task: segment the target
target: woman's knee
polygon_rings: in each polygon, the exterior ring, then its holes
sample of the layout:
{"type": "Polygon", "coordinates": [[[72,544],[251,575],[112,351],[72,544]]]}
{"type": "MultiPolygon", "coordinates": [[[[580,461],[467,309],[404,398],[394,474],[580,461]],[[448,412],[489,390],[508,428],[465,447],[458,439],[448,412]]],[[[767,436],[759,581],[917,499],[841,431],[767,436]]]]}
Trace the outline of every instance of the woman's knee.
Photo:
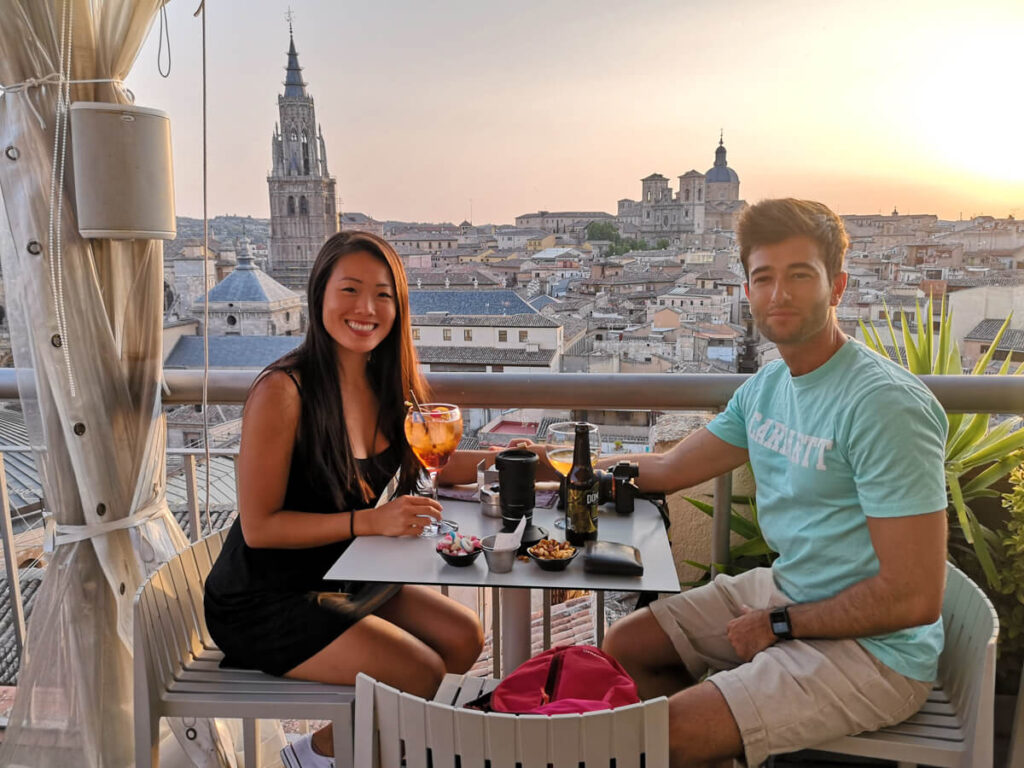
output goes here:
{"type": "Polygon", "coordinates": [[[442,618],[447,628],[441,648],[437,649],[443,658],[447,671],[461,674],[469,670],[479,657],[484,643],[483,629],[475,613],[466,607],[453,601],[448,614],[442,618]]]}
{"type": "Polygon", "coordinates": [[[417,648],[410,648],[408,654],[403,655],[401,664],[395,666],[394,680],[388,682],[403,691],[429,699],[435,694],[447,672],[445,661],[437,652],[420,643],[417,648]]]}

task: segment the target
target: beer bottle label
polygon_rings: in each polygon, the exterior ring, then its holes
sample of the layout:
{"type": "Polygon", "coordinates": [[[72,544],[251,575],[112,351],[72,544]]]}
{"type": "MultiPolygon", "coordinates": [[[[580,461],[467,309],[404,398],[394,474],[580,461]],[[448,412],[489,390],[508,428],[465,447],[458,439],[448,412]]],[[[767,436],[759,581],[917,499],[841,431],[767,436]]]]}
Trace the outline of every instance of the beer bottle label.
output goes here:
{"type": "Polygon", "coordinates": [[[567,530],[574,532],[579,537],[596,538],[597,524],[598,493],[597,488],[593,486],[586,488],[574,488],[570,486],[567,490],[566,519],[567,530]]]}

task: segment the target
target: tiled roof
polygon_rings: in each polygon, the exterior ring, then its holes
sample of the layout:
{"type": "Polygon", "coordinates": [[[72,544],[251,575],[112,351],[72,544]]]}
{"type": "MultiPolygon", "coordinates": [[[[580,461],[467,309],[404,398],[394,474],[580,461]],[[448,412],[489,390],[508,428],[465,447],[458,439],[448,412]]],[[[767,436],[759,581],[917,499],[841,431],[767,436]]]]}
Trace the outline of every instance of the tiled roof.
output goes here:
{"type": "MultiPolygon", "coordinates": [[[[212,456],[211,461],[210,484],[210,509],[221,509],[234,510],[237,505],[234,460],[229,456],[212,456]]],[[[176,516],[180,513],[185,514],[187,519],[188,497],[183,466],[175,463],[167,468],[167,477],[166,494],[168,506],[176,516]]],[[[197,463],[196,474],[199,506],[201,511],[206,508],[206,487],[205,460],[197,463]]],[[[179,457],[171,456],[169,462],[179,457]]]]}
{"type": "MultiPolygon", "coordinates": [[[[978,323],[965,337],[965,341],[993,342],[1004,321],[999,319],[985,319],[978,323]]],[[[997,346],[997,350],[1008,351],[1024,351],[1024,329],[1012,328],[1007,328],[997,346]]]]}
{"type": "Polygon", "coordinates": [[[421,363],[485,364],[532,366],[549,366],[556,353],[556,349],[541,349],[535,352],[523,349],[452,345],[448,346],[420,346],[415,349],[421,363]]]}
{"type": "MultiPolygon", "coordinates": [[[[15,631],[13,619],[10,609],[10,598],[6,576],[0,574],[0,685],[16,685],[20,660],[15,639],[15,631]]],[[[26,623],[31,615],[35,596],[42,582],[43,570],[38,568],[21,569],[19,576],[19,581],[26,623]]]]}
{"type": "MultiPolygon", "coordinates": [[[[5,451],[4,460],[7,478],[7,485],[12,510],[38,503],[42,498],[41,484],[35,467],[33,454],[29,451],[5,451]]],[[[19,406],[12,403],[5,403],[0,408],[0,443],[11,446],[28,446],[29,442],[23,415],[19,406]]]]}
{"type": "Polygon", "coordinates": [[[732,284],[742,284],[743,278],[739,275],[729,270],[711,269],[696,272],[695,278],[704,280],[711,279],[720,282],[732,284]]]}
{"type": "Polygon", "coordinates": [[[559,327],[560,324],[543,315],[537,314],[520,314],[516,315],[420,315],[412,317],[412,324],[420,326],[485,327],[529,327],[550,328],[559,327]]]}
{"type": "Polygon", "coordinates": [[[501,282],[476,268],[469,271],[454,271],[443,272],[433,269],[406,269],[407,281],[411,289],[415,290],[420,286],[445,286],[446,279],[449,285],[471,286],[475,278],[479,286],[485,289],[501,286],[501,282]]]}
{"type": "Polygon", "coordinates": [[[550,304],[558,304],[557,300],[545,294],[540,294],[527,302],[535,309],[539,311],[544,307],[550,304]]]}
{"type": "MultiPolygon", "coordinates": [[[[241,257],[237,267],[226,277],[208,292],[209,303],[235,303],[250,302],[269,303],[277,301],[299,301],[299,296],[253,265],[251,258],[241,257]]],[[[196,303],[201,305],[205,299],[199,298],[196,303]]]]}
{"type": "MultiPolygon", "coordinates": [[[[209,341],[209,359],[211,368],[262,368],[296,348],[304,338],[299,336],[210,336],[209,341]]],[[[164,368],[201,368],[203,364],[203,338],[198,336],[184,336],[179,338],[164,364],[164,368]]]]}
{"type": "Polygon", "coordinates": [[[429,312],[438,311],[446,311],[455,315],[509,315],[534,313],[536,311],[512,290],[437,291],[419,290],[410,290],[410,307],[412,315],[425,315],[429,312]]]}
{"type": "Polygon", "coordinates": [[[539,261],[564,259],[569,258],[576,258],[582,255],[580,252],[573,248],[567,247],[553,247],[538,251],[531,256],[532,259],[539,261]]]}

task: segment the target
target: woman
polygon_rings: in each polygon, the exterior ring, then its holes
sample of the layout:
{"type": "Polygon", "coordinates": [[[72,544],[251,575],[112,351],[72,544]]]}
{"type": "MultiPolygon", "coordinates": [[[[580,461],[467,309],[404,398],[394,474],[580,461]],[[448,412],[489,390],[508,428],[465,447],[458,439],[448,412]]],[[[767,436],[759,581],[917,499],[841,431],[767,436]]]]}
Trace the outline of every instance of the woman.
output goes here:
{"type": "MultiPolygon", "coordinates": [[[[430,698],[446,672],[466,672],[482,648],[482,631],[474,612],[430,589],[412,585],[324,584],[321,577],[357,535],[417,536],[427,521],[440,518],[441,505],[429,498],[413,495],[420,469],[403,433],[404,403],[410,390],[427,399],[411,339],[407,282],[398,256],[385,240],[365,232],[343,232],[329,238],[317,256],[308,284],[309,327],[304,342],[293,352],[268,367],[252,386],[245,406],[238,464],[239,515],[207,580],[205,606],[208,628],[225,655],[224,665],[259,669],[274,675],[335,684],[351,684],[360,670],[403,690],[430,698]],[[391,478],[398,475],[398,494],[373,508],[391,478]]],[[[288,768],[331,765],[332,735],[329,726],[282,750],[288,768]]],[[[442,476],[451,483],[475,480],[472,456],[456,456],[442,476]]]]}

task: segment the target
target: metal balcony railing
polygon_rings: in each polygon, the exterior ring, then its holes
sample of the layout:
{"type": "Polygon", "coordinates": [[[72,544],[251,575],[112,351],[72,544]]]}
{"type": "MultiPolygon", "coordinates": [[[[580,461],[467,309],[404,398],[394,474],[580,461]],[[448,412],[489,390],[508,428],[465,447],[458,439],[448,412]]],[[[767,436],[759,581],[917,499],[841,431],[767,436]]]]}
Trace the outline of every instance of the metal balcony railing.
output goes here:
{"type": "MultiPolygon", "coordinates": [[[[514,407],[662,411],[716,411],[722,408],[746,375],[587,374],[528,374],[446,373],[427,375],[435,398],[469,408],[509,408],[514,407]]],[[[1024,377],[970,376],[925,376],[921,378],[948,412],[1024,413],[1024,377]]],[[[9,589],[10,609],[14,618],[20,647],[25,632],[9,508],[3,477],[3,455],[0,451],[0,525],[9,589]]],[[[711,563],[727,562],[729,546],[729,503],[731,496],[731,475],[723,475],[715,480],[711,563]]],[[[211,404],[242,404],[258,369],[210,371],[207,401],[211,404]]],[[[202,403],[203,371],[166,370],[164,403],[170,405],[202,403]]],[[[203,529],[196,461],[207,453],[201,449],[168,450],[168,455],[182,455],[187,489],[190,531],[194,540],[203,529]]],[[[0,369],[0,399],[18,399],[17,373],[14,369],[0,369]]],[[[545,600],[543,630],[546,645],[550,637],[550,612],[545,600]]],[[[603,622],[603,600],[597,600],[597,634],[600,638],[603,622]]],[[[237,449],[212,449],[211,456],[237,456],[237,449]]],[[[28,450],[27,446],[3,446],[9,450],[28,450]]]]}

